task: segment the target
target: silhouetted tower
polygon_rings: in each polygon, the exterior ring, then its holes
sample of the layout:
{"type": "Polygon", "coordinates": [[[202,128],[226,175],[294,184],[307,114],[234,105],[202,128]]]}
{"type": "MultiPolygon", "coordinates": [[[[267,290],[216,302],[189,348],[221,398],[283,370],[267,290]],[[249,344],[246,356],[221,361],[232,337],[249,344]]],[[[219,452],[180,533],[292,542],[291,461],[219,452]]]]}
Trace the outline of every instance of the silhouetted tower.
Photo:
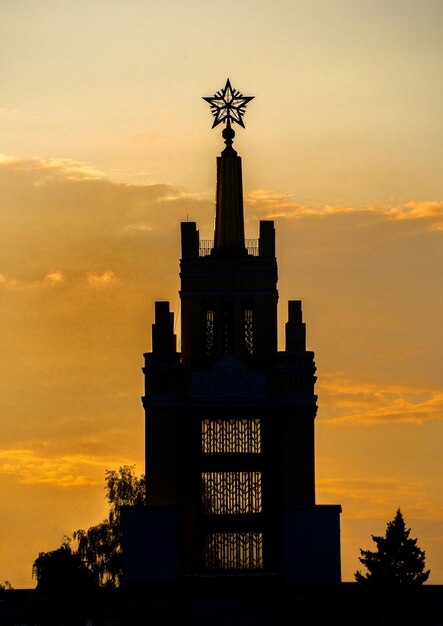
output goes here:
{"type": "Polygon", "coordinates": [[[168,302],[156,302],[152,336],[152,352],[145,354],[146,470],[148,505],[138,523],[146,538],[145,566],[127,558],[127,580],[178,581],[186,577],[258,574],[275,577],[288,583],[340,581],[339,506],[315,505],[314,442],[314,419],[317,413],[314,354],[306,349],[300,301],[289,301],[285,351],[277,352],[277,270],[274,223],[260,220],[258,240],[245,240],[244,229],[241,159],[231,145],[234,136],[231,120],[241,124],[246,104],[250,100],[231,88],[229,80],[224,89],[208,99],[215,117],[214,125],[226,121],[223,136],[227,145],[218,159],[214,241],[201,241],[195,222],[182,222],[181,297],[181,353],[177,352],[173,318],[168,302]]]}

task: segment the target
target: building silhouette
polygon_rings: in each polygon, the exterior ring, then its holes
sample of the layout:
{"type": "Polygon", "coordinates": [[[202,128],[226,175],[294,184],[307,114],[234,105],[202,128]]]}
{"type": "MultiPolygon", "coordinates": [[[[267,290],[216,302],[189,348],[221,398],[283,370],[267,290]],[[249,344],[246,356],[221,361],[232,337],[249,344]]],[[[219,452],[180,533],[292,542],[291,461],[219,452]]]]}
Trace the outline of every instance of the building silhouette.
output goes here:
{"type": "MultiPolygon", "coordinates": [[[[173,315],[168,302],[156,302],[151,351],[145,354],[145,393],[142,401],[146,415],[146,478],[148,507],[124,511],[123,524],[124,577],[127,585],[172,598],[184,590],[195,597],[228,597],[238,594],[253,599],[268,594],[275,597],[287,586],[310,584],[334,584],[340,582],[340,505],[316,505],[315,488],[314,425],[317,410],[315,353],[306,350],[306,335],[300,300],[289,301],[284,351],[277,351],[277,269],[274,222],[260,220],[258,240],[245,239],[244,226],[241,159],[232,146],[234,135],[230,121],[241,123],[245,102],[238,121],[228,113],[223,134],[226,146],[217,160],[217,178],[214,241],[201,241],[195,221],[181,223],[180,297],[181,301],[181,353],[177,349],[173,315]]],[[[242,94],[220,92],[228,102],[242,94]]]]}
{"type": "MultiPolygon", "coordinates": [[[[317,411],[315,354],[306,350],[306,335],[300,300],[289,301],[283,352],[277,348],[277,270],[274,223],[260,220],[258,240],[245,240],[243,212],[241,159],[232,147],[234,135],[230,122],[241,124],[245,106],[250,100],[231,88],[228,80],[225,89],[208,99],[217,123],[226,123],[223,133],[226,146],[217,160],[217,182],[214,241],[201,241],[194,221],[181,224],[181,352],[177,351],[173,314],[167,302],[156,302],[151,351],[145,354],[146,472],[148,506],[122,507],[123,584],[120,588],[100,587],[88,599],[62,582],[53,594],[45,595],[36,590],[0,590],[0,624],[61,624],[103,626],[127,626],[137,624],[200,626],[265,626],[277,624],[371,624],[385,622],[378,599],[354,583],[340,583],[340,505],[316,505],[315,487],[314,423],[317,411]]],[[[381,589],[383,603],[389,596],[394,622],[442,624],[443,606],[442,585],[427,585],[418,588],[406,587],[393,596],[391,588],[381,589]]]]}

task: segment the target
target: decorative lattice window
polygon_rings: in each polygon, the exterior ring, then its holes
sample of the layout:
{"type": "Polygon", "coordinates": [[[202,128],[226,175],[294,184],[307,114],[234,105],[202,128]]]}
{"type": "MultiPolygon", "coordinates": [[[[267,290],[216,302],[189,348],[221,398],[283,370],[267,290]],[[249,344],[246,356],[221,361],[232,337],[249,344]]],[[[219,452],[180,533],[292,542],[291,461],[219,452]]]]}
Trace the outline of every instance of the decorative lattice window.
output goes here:
{"type": "Polygon", "coordinates": [[[246,353],[252,356],[254,352],[253,329],[253,312],[252,308],[244,308],[244,341],[246,353]]]}
{"type": "Polygon", "coordinates": [[[205,565],[206,569],[211,571],[242,570],[263,570],[263,536],[261,532],[221,532],[219,533],[212,533],[207,536],[205,551],[205,565]]]}
{"type": "Polygon", "coordinates": [[[261,424],[258,418],[251,419],[202,419],[202,453],[205,454],[257,454],[261,452],[261,424]]]}
{"type": "Polygon", "coordinates": [[[206,354],[208,357],[212,355],[214,350],[214,312],[213,308],[206,308],[205,315],[205,344],[206,354]]]}
{"type": "Polygon", "coordinates": [[[247,514],[261,513],[262,509],[262,487],[261,472],[253,471],[241,471],[237,472],[202,472],[202,508],[204,513],[208,515],[247,514]]]}

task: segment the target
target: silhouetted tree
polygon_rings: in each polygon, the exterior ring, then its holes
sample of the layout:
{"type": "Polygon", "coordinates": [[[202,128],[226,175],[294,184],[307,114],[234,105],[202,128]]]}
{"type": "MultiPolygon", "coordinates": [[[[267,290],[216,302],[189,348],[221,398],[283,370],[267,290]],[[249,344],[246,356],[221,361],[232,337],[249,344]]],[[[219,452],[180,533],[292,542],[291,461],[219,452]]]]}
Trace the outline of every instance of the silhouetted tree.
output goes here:
{"type": "Polygon", "coordinates": [[[429,623],[431,616],[421,585],[429,578],[429,570],[425,570],[425,553],[417,545],[417,539],[410,538],[410,529],[407,529],[400,509],[398,509],[393,520],[388,523],[384,536],[371,536],[377,547],[376,551],[362,550],[360,560],[367,570],[366,575],[357,570],[355,577],[360,589],[360,604],[366,608],[359,618],[359,622],[363,625],[389,624],[391,626],[412,626],[429,623]]]}
{"type": "Polygon", "coordinates": [[[410,538],[410,529],[406,529],[405,522],[399,508],[393,520],[387,524],[386,532],[384,537],[371,535],[377,546],[377,551],[361,550],[360,562],[368,569],[368,574],[362,574],[359,570],[355,574],[356,581],[361,585],[387,585],[391,586],[398,585],[421,585],[429,578],[430,570],[425,570],[425,553],[417,545],[417,539],[410,538]]]}
{"type": "Polygon", "coordinates": [[[93,572],[87,568],[78,554],[72,551],[69,538],[65,537],[60,548],[46,553],[40,553],[33,565],[33,575],[37,581],[36,589],[40,599],[38,620],[46,624],[68,625],[83,623],[95,591],[98,586],[98,581],[93,572]]]}
{"type": "Polygon", "coordinates": [[[118,471],[106,470],[106,497],[110,506],[108,517],[100,523],[85,530],[76,530],[73,534],[73,542],[69,537],[65,537],[59,549],[46,553],[40,553],[33,566],[33,574],[37,581],[37,590],[46,593],[58,593],[67,588],[75,589],[80,585],[89,585],[93,581],[95,585],[115,587],[120,585],[122,574],[121,531],[120,514],[122,506],[133,505],[141,505],[145,503],[145,479],[143,475],[138,478],[135,474],[135,466],[121,466],[118,471]]]}
{"type": "Polygon", "coordinates": [[[65,537],[60,548],[46,553],[41,552],[33,564],[33,576],[37,581],[36,589],[44,594],[49,594],[54,595],[63,594],[64,590],[68,589],[72,592],[84,593],[94,588],[98,582],[91,571],[86,567],[77,553],[72,551],[69,538],[65,537]]]}
{"type": "Polygon", "coordinates": [[[79,529],[72,534],[77,543],[77,553],[83,562],[94,574],[101,585],[112,586],[117,586],[121,583],[122,571],[121,534],[121,519],[120,512],[122,506],[135,505],[141,505],[145,503],[145,476],[136,477],[134,466],[121,466],[118,471],[106,471],[106,496],[110,506],[109,517],[99,524],[86,530],[79,529]]]}
{"type": "Polygon", "coordinates": [[[13,588],[11,584],[8,580],[4,580],[3,583],[0,583],[0,591],[9,591],[13,590],[13,588]]]}

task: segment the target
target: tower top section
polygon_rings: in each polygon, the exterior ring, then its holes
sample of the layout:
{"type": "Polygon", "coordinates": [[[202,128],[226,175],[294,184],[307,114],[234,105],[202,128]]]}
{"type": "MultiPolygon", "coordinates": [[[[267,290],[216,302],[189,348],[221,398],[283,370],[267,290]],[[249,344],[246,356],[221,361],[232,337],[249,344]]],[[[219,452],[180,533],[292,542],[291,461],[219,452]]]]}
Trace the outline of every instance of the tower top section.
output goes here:
{"type": "Polygon", "coordinates": [[[202,98],[209,103],[214,119],[212,128],[222,123],[226,125],[222,133],[226,146],[220,157],[217,157],[217,184],[214,241],[213,254],[224,256],[243,256],[247,254],[245,244],[241,160],[232,146],[235,133],[230,124],[237,123],[244,128],[243,117],[246,111],[247,104],[252,100],[254,96],[245,96],[238,90],[233,88],[228,77],[225,87],[217,92],[211,97],[202,98]]]}
{"type": "Polygon", "coordinates": [[[217,92],[211,97],[204,97],[202,98],[210,104],[211,111],[214,117],[213,128],[222,123],[227,124],[222,133],[222,135],[228,148],[232,145],[232,141],[235,135],[235,131],[231,127],[231,123],[236,123],[244,128],[243,117],[246,111],[246,106],[255,96],[245,96],[238,90],[233,88],[228,77],[225,87],[217,92]]]}

